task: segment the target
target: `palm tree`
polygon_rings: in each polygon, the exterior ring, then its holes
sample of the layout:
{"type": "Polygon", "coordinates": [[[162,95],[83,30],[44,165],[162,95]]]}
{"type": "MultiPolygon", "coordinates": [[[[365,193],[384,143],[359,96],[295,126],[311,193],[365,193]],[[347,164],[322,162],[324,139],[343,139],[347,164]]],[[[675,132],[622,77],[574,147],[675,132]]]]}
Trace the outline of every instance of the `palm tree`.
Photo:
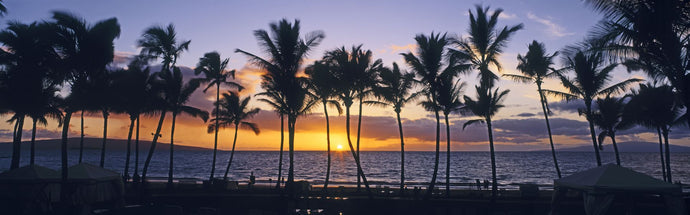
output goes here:
{"type": "Polygon", "coordinates": [[[690,9],[685,1],[657,1],[653,0],[623,1],[587,0],[586,2],[596,11],[602,13],[604,17],[594,30],[592,36],[608,43],[603,49],[613,56],[626,62],[634,62],[642,67],[635,68],[635,70],[644,70],[652,79],[659,80],[667,79],[673,88],[678,92],[682,102],[687,106],[690,102],[690,76],[686,73],[690,68],[689,62],[687,33],[690,9]]]}
{"type": "MultiPolygon", "coordinates": [[[[147,29],[142,35],[142,39],[138,40],[138,46],[141,47],[141,55],[151,59],[158,58],[162,58],[162,67],[160,73],[168,73],[167,77],[174,77],[176,72],[174,71],[177,58],[183,51],[187,50],[191,41],[189,40],[178,43],[174,26],[171,24],[164,28],[160,26],[154,26],[147,29]]],[[[147,156],[142,172],[142,181],[145,181],[147,171],[157,143],[165,116],[170,107],[165,107],[168,105],[160,105],[159,111],[161,112],[156,131],[153,136],[150,149],[147,156]]],[[[156,84],[165,88],[166,85],[171,83],[167,83],[168,80],[162,80],[162,82],[156,84]]]]}
{"type": "Polygon", "coordinates": [[[375,91],[378,98],[383,100],[383,103],[392,106],[396,114],[400,138],[401,154],[401,175],[400,186],[401,194],[404,190],[405,170],[404,171],[405,163],[404,154],[405,156],[404,138],[400,114],[405,104],[418,98],[424,92],[412,92],[412,89],[415,83],[414,77],[415,73],[408,73],[400,70],[397,64],[393,63],[393,69],[383,69],[379,74],[379,85],[375,91]]]}
{"type": "Polygon", "coordinates": [[[262,88],[267,91],[271,91],[279,95],[286,108],[285,112],[288,117],[288,141],[289,155],[288,186],[291,186],[294,181],[294,140],[295,126],[297,118],[304,115],[311,109],[315,102],[307,97],[306,82],[304,78],[296,76],[310,50],[318,45],[325,36],[323,32],[317,31],[307,34],[305,38],[300,38],[300,23],[298,19],[291,23],[285,19],[275,23],[271,23],[269,26],[271,30],[271,36],[266,30],[255,30],[254,35],[258,41],[260,46],[269,56],[268,60],[239,49],[235,50],[249,57],[251,62],[267,72],[262,78],[262,88]]]}
{"type": "MultiPolygon", "coordinates": [[[[358,101],[359,101],[358,113],[358,117],[356,147],[356,151],[358,158],[360,155],[360,144],[363,103],[371,104],[375,104],[379,102],[375,101],[364,101],[374,93],[373,89],[376,85],[377,79],[376,81],[377,74],[382,67],[382,59],[377,59],[369,65],[362,64],[359,66],[368,66],[365,68],[355,70],[359,73],[359,80],[355,84],[354,88],[356,89],[358,101]]],[[[358,190],[361,186],[360,180],[361,176],[358,172],[357,180],[357,184],[358,190]]],[[[367,54],[372,55],[371,51],[368,50],[367,54]]]]}
{"type": "Polygon", "coordinates": [[[439,163],[440,139],[440,122],[439,109],[437,103],[438,84],[440,78],[452,78],[461,72],[467,71],[468,68],[466,64],[462,64],[462,58],[454,57],[448,58],[446,63],[441,63],[446,53],[446,48],[449,44],[450,40],[446,38],[446,35],[435,34],[432,32],[430,36],[420,34],[415,37],[418,47],[416,51],[416,55],[411,52],[402,54],[406,63],[410,66],[417,76],[421,77],[420,81],[424,87],[423,92],[427,98],[428,107],[433,107],[433,111],[436,119],[436,149],[434,170],[430,184],[426,194],[425,198],[430,198],[435,186],[439,163]]]}
{"type": "MultiPolygon", "coordinates": [[[[204,57],[200,58],[197,66],[194,71],[195,75],[204,74],[204,78],[200,80],[205,83],[209,83],[203,91],[205,93],[210,88],[214,86],[216,87],[216,110],[219,110],[220,88],[221,85],[226,85],[237,88],[239,91],[243,88],[240,84],[233,82],[227,80],[230,78],[235,79],[235,70],[226,71],[226,68],[229,61],[229,58],[221,60],[219,52],[209,52],[204,55],[204,57]]],[[[215,169],[218,139],[218,130],[215,130],[214,141],[214,147],[211,174],[209,180],[213,180],[215,169]]],[[[215,118],[219,118],[218,113],[214,112],[215,118]]],[[[215,127],[218,127],[218,121],[216,121],[215,127]]]]}
{"type": "Polygon", "coordinates": [[[656,87],[644,84],[640,84],[638,92],[633,91],[631,98],[625,107],[623,117],[625,121],[629,120],[639,125],[659,131],[660,149],[661,151],[661,137],[663,136],[665,147],[665,163],[663,157],[664,153],[660,151],[662,164],[662,168],[665,172],[665,180],[673,183],[670,165],[670,150],[668,136],[671,127],[676,125],[681,124],[681,116],[683,113],[683,107],[678,100],[674,92],[673,87],[666,85],[656,87]]]}
{"type": "Polygon", "coordinates": [[[343,47],[326,52],[323,61],[332,66],[332,72],[336,80],[336,97],[342,102],[345,107],[346,119],[346,135],[348,139],[348,144],[354,159],[357,166],[358,179],[360,176],[371,199],[372,195],[369,184],[362,169],[359,156],[355,148],[352,143],[350,136],[350,109],[355,100],[358,96],[357,82],[362,80],[366,71],[372,66],[378,66],[378,63],[372,64],[372,53],[368,49],[367,51],[361,50],[361,46],[353,46],[350,52],[344,47],[343,47]]]}
{"type": "Polygon", "coordinates": [[[486,123],[488,132],[491,159],[492,177],[492,199],[495,199],[497,191],[497,183],[496,168],[494,147],[493,140],[492,122],[491,119],[504,105],[502,104],[504,97],[508,94],[510,90],[499,91],[498,87],[492,92],[490,87],[480,85],[475,87],[477,94],[476,100],[464,95],[465,105],[465,110],[477,116],[481,117],[481,119],[470,120],[463,124],[463,130],[469,125],[476,123],[486,123]]]}
{"type": "Polygon", "coordinates": [[[275,112],[279,115],[280,121],[280,145],[279,154],[278,175],[276,185],[276,189],[279,189],[280,187],[282,175],[282,163],[283,159],[284,139],[284,117],[287,113],[287,105],[281,95],[273,89],[270,89],[266,91],[255,95],[260,96],[266,97],[258,99],[258,100],[267,104],[274,109],[275,112]]]}
{"type": "Polygon", "coordinates": [[[441,77],[438,81],[438,90],[437,97],[438,109],[442,111],[445,119],[446,133],[447,146],[446,161],[446,197],[450,197],[450,167],[451,139],[449,119],[448,117],[450,113],[459,111],[464,105],[461,99],[465,85],[465,83],[460,81],[454,82],[452,77],[441,77]]]}
{"type": "Polygon", "coordinates": [[[224,128],[234,126],[235,131],[231,153],[226,169],[223,180],[227,180],[227,178],[234,155],[237,138],[238,129],[241,127],[244,129],[251,129],[257,136],[260,132],[259,128],[257,124],[245,121],[246,120],[251,118],[260,112],[260,108],[252,108],[248,107],[251,97],[247,97],[242,100],[237,93],[230,91],[227,93],[223,93],[221,100],[217,101],[217,105],[218,109],[215,109],[214,112],[218,113],[218,117],[211,120],[216,122],[213,124],[209,124],[208,129],[209,133],[217,131],[221,128],[224,128]]]}
{"type": "Polygon", "coordinates": [[[583,100],[585,105],[584,109],[579,109],[579,113],[585,116],[589,124],[592,141],[595,152],[596,161],[598,166],[601,166],[601,160],[592,118],[592,101],[598,97],[605,95],[611,95],[622,91],[632,84],[643,80],[634,78],[628,79],[605,88],[605,86],[610,81],[611,73],[617,64],[613,64],[605,65],[602,53],[594,51],[586,53],[582,51],[577,51],[571,56],[565,56],[566,70],[571,70],[576,74],[573,80],[558,72],[562,84],[568,92],[562,92],[550,90],[542,90],[546,93],[560,97],[570,101],[575,99],[579,99],[583,100]]]}
{"type": "Polygon", "coordinates": [[[331,154],[330,131],[330,125],[327,106],[330,104],[338,110],[338,114],[342,114],[342,109],[337,101],[331,99],[337,94],[337,88],[333,86],[337,83],[333,73],[331,73],[329,66],[321,62],[317,61],[312,65],[306,68],[305,72],[309,77],[311,90],[311,94],[318,99],[322,103],[326,122],[327,164],[326,177],[323,189],[326,193],[329,181],[331,165],[331,154]]]}
{"type": "Polygon", "coordinates": [[[102,155],[102,163],[105,148],[107,119],[107,104],[101,104],[99,108],[91,101],[96,100],[104,101],[103,98],[108,98],[107,95],[99,94],[93,95],[96,93],[92,88],[96,87],[100,88],[99,83],[93,83],[91,79],[98,74],[102,74],[106,72],[106,65],[113,61],[114,55],[114,39],[119,37],[120,33],[120,27],[116,18],[112,18],[100,21],[90,25],[83,19],[73,14],[58,11],[53,13],[53,19],[55,24],[59,27],[58,32],[58,42],[65,65],[69,65],[68,72],[65,76],[71,83],[81,83],[71,85],[73,94],[70,105],[74,108],[81,110],[81,129],[79,162],[81,163],[83,154],[84,122],[84,112],[96,108],[101,109],[104,116],[104,133],[102,155]],[[74,88],[75,86],[79,87],[83,87],[83,89],[74,88]],[[85,84],[90,81],[92,84],[85,84]]]}
{"type": "Polygon", "coordinates": [[[200,83],[197,79],[193,79],[185,83],[182,73],[178,67],[174,67],[172,72],[167,71],[163,71],[157,74],[162,81],[166,82],[162,89],[163,93],[165,96],[165,101],[167,108],[172,115],[171,131],[170,136],[170,150],[168,180],[168,188],[172,188],[174,152],[174,137],[177,114],[186,114],[195,118],[200,118],[205,122],[208,120],[209,116],[208,112],[195,107],[189,106],[186,105],[194,91],[200,87],[200,83]]]}
{"type": "Polygon", "coordinates": [[[61,124],[62,112],[58,107],[59,103],[61,102],[59,97],[57,97],[56,92],[58,91],[57,87],[53,84],[46,84],[47,86],[42,89],[39,97],[35,97],[37,102],[28,114],[33,120],[32,127],[32,132],[30,150],[30,164],[33,165],[35,164],[35,139],[37,128],[38,123],[46,127],[48,122],[46,118],[47,117],[55,119],[61,124]]]}
{"type": "Polygon", "coordinates": [[[498,18],[503,10],[499,8],[495,10],[489,17],[488,14],[489,7],[482,8],[482,5],[476,5],[476,16],[469,10],[470,22],[468,30],[469,38],[458,40],[454,40],[454,44],[458,45],[458,50],[450,50],[451,54],[465,59],[470,61],[474,68],[479,71],[480,84],[490,88],[494,86],[495,82],[499,77],[489,67],[494,66],[499,71],[503,70],[498,58],[512,35],[523,28],[522,24],[516,25],[510,27],[506,26],[499,30],[497,27],[498,18]]]}
{"type": "Polygon", "coordinates": [[[112,77],[111,72],[105,70],[92,73],[89,81],[90,85],[89,89],[91,97],[89,97],[90,101],[102,114],[104,120],[103,123],[103,134],[101,150],[100,163],[100,167],[104,167],[105,161],[106,147],[108,124],[108,120],[113,102],[112,98],[114,93],[114,88],[112,87],[113,81],[112,77]]]}
{"type": "Polygon", "coordinates": [[[618,98],[607,96],[604,98],[598,98],[596,102],[598,109],[592,114],[593,122],[601,131],[598,136],[598,142],[601,149],[606,136],[611,138],[615,154],[617,165],[621,166],[619,152],[615,138],[616,131],[628,128],[631,123],[623,122],[621,121],[625,104],[625,98],[618,98]]]}
{"type": "Polygon", "coordinates": [[[513,74],[504,74],[503,76],[519,82],[528,83],[534,82],[537,86],[537,90],[539,94],[541,107],[544,114],[553,159],[558,178],[561,178],[561,173],[556,156],[549,119],[549,112],[547,99],[542,90],[542,85],[545,78],[553,77],[556,76],[556,70],[552,67],[553,63],[553,58],[559,53],[547,54],[544,45],[534,40],[528,47],[528,52],[523,56],[518,54],[517,58],[518,60],[518,64],[517,68],[523,75],[513,74]]]}

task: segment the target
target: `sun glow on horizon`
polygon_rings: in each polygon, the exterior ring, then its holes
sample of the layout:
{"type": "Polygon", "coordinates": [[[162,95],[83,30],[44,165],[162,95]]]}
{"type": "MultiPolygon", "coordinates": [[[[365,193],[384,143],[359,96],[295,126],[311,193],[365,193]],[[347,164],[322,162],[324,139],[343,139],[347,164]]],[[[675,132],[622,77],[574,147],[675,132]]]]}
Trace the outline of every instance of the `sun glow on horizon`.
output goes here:
{"type": "Polygon", "coordinates": [[[343,150],[343,146],[340,144],[339,143],[336,147],[336,150],[340,150],[338,151],[343,150]]]}

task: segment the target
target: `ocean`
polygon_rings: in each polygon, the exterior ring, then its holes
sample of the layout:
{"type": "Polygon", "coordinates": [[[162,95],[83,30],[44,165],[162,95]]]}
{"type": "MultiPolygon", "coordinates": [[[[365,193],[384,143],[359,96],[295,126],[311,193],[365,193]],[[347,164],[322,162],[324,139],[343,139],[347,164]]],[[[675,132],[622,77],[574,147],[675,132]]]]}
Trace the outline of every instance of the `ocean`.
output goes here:
{"type": "MultiPolygon", "coordinates": [[[[540,151],[538,152],[496,152],[497,174],[499,183],[505,185],[521,183],[534,183],[542,185],[552,184],[557,177],[550,151],[540,151]]],[[[252,171],[259,183],[277,179],[279,151],[236,151],[229,175],[230,180],[247,181],[252,171]]],[[[460,188],[466,187],[465,183],[474,183],[477,178],[482,181],[491,179],[490,157],[488,152],[451,152],[450,180],[453,187],[460,188]]],[[[400,152],[380,152],[364,151],[360,154],[364,173],[371,184],[396,187],[400,180],[400,152]]],[[[174,178],[188,178],[209,179],[212,157],[212,150],[175,151],[174,178]]],[[[306,151],[296,151],[295,156],[295,180],[306,180],[316,184],[322,184],[325,179],[327,160],[326,152],[306,151]]],[[[431,179],[434,163],[434,152],[406,152],[405,163],[406,185],[411,186],[421,186],[428,183],[431,179]]],[[[332,151],[331,184],[351,186],[356,182],[356,167],[350,151],[332,151]]],[[[623,166],[661,179],[662,174],[659,153],[631,152],[621,153],[621,161],[623,166]]],[[[596,166],[594,152],[556,152],[563,177],[596,166]]],[[[690,153],[671,153],[672,180],[687,183],[690,179],[690,153]]],[[[149,177],[167,177],[169,156],[167,147],[157,149],[147,173],[149,177]]],[[[60,168],[60,152],[55,150],[38,150],[36,154],[36,163],[56,170],[60,168]]],[[[119,172],[124,172],[125,152],[121,150],[107,151],[106,168],[119,172]]],[[[216,177],[222,177],[230,155],[230,151],[219,151],[216,165],[216,177]]],[[[100,151],[95,149],[84,149],[85,162],[98,165],[100,160],[100,151]]],[[[445,153],[441,152],[437,183],[444,183],[446,174],[445,153]]],[[[0,152],[0,171],[5,171],[10,167],[11,151],[0,152]]],[[[615,154],[605,150],[602,154],[602,163],[615,163],[615,154]]],[[[78,162],[78,150],[73,149],[68,152],[70,166],[78,162]]],[[[288,153],[284,151],[283,177],[287,178],[288,162],[288,153]]],[[[22,150],[21,166],[29,164],[29,152],[22,150]]],[[[148,149],[140,151],[139,172],[142,168],[148,149]]],[[[131,154],[130,175],[134,170],[134,153],[131,154]]]]}

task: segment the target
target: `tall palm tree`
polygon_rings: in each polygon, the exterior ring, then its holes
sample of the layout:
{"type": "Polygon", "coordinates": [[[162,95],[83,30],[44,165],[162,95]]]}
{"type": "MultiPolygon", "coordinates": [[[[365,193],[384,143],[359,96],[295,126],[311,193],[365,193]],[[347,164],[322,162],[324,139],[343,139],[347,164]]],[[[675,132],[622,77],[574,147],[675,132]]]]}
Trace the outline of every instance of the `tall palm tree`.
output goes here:
{"type": "Polygon", "coordinates": [[[418,80],[422,83],[424,94],[427,98],[427,101],[433,109],[436,120],[436,148],[434,168],[431,181],[426,193],[425,198],[430,198],[435,186],[439,163],[440,139],[440,122],[439,109],[437,103],[438,84],[441,77],[446,78],[452,78],[468,69],[467,65],[462,63],[462,58],[454,57],[447,58],[447,63],[442,63],[443,59],[447,52],[447,47],[451,41],[445,35],[435,34],[432,32],[430,36],[420,34],[415,37],[418,47],[415,55],[411,52],[402,54],[407,64],[411,67],[415,74],[422,79],[418,80]]]}
{"type": "Polygon", "coordinates": [[[382,70],[379,74],[379,85],[376,90],[376,94],[378,98],[383,100],[383,103],[393,107],[394,111],[396,114],[400,138],[401,154],[401,170],[400,189],[403,193],[405,184],[405,155],[404,138],[400,114],[405,104],[418,98],[424,92],[413,92],[412,89],[415,84],[415,73],[408,73],[400,70],[397,63],[393,63],[393,68],[391,69],[387,68],[382,70]]]}
{"type": "Polygon", "coordinates": [[[32,111],[27,114],[32,118],[32,132],[30,150],[30,164],[33,165],[35,164],[35,139],[37,128],[38,123],[46,127],[48,122],[46,117],[52,118],[57,120],[59,125],[61,123],[62,113],[58,106],[61,100],[56,93],[58,91],[57,87],[53,84],[46,84],[46,86],[41,90],[41,94],[36,98],[36,103],[34,103],[34,108],[31,108],[32,111]]]}
{"type": "Polygon", "coordinates": [[[270,89],[266,91],[256,94],[256,96],[261,96],[265,98],[259,98],[258,100],[267,104],[274,109],[275,112],[279,115],[280,121],[280,147],[279,152],[278,175],[276,185],[276,189],[279,189],[281,184],[282,172],[283,153],[284,147],[284,116],[288,113],[287,105],[281,95],[273,89],[270,89]]]}
{"type": "Polygon", "coordinates": [[[629,127],[630,123],[621,121],[625,104],[625,98],[620,98],[612,97],[607,95],[605,98],[600,98],[596,99],[597,109],[593,114],[593,122],[601,131],[598,136],[598,140],[600,148],[603,148],[603,143],[606,137],[610,137],[613,145],[617,165],[621,165],[618,147],[615,138],[616,131],[626,129],[629,127]]]}
{"type": "Polygon", "coordinates": [[[210,133],[226,127],[234,126],[234,135],[230,158],[229,159],[223,179],[227,180],[229,171],[234,155],[237,138],[238,129],[241,127],[244,129],[250,129],[257,135],[261,132],[257,124],[246,121],[260,112],[260,108],[252,108],[248,107],[251,97],[240,98],[238,94],[229,90],[228,93],[223,93],[221,100],[217,101],[218,105],[214,112],[218,113],[218,117],[212,119],[215,123],[208,125],[208,132],[210,133]]]}
{"type": "MultiPolygon", "coordinates": [[[[227,80],[231,78],[235,80],[235,70],[226,71],[226,68],[229,61],[229,58],[221,60],[220,54],[217,52],[209,52],[204,55],[204,57],[200,58],[197,66],[194,71],[195,75],[204,74],[204,78],[199,80],[209,84],[203,89],[204,94],[209,88],[216,86],[216,110],[219,110],[220,88],[221,85],[227,85],[241,90],[243,88],[240,84],[227,80]]],[[[215,130],[214,139],[214,146],[212,164],[210,179],[212,181],[214,176],[218,141],[218,130],[215,130]]],[[[219,118],[218,113],[214,112],[215,118],[219,118]]],[[[215,127],[218,127],[218,121],[216,121],[215,127]]]]}
{"type": "Polygon", "coordinates": [[[657,1],[653,0],[623,1],[589,0],[584,2],[603,15],[603,19],[597,26],[593,32],[593,37],[608,42],[604,49],[610,54],[626,62],[632,61],[645,66],[635,68],[644,71],[652,78],[656,80],[668,80],[672,87],[678,92],[682,102],[687,106],[690,102],[690,76],[687,71],[690,70],[690,56],[687,54],[689,50],[687,35],[690,19],[690,9],[685,1],[657,1]]]}
{"type": "Polygon", "coordinates": [[[624,120],[629,120],[639,125],[660,131],[660,148],[661,146],[661,137],[663,137],[665,146],[665,160],[663,157],[664,153],[660,152],[662,155],[662,171],[665,167],[665,180],[673,183],[670,165],[670,150],[668,137],[671,127],[682,123],[680,120],[683,113],[683,107],[678,100],[674,92],[673,87],[666,85],[656,87],[644,84],[640,84],[638,92],[633,91],[631,98],[625,107],[623,116],[624,120]]]}
{"type": "Polygon", "coordinates": [[[458,112],[464,105],[461,99],[461,95],[463,94],[465,83],[460,81],[454,81],[452,77],[441,77],[438,81],[438,90],[437,97],[438,109],[441,110],[444,116],[446,129],[447,150],[446,155],[446,197],[450,197],[450,167],[451,139],[449,119],[448,117],[450,113],[454,112],[458,112]]]}
{"type": "Polygon", "coordinates": [[[324,36],[323,32],[317,31],[309,33],[303,38],[300,38],[300,23],[298,19],[292,23],[285,19],[278,22],[269,24],[271,34],[264,30],[258,30],[254,31],[254,35],[258,41],[260,47],[268,56],[267,60],[257,55],[238,49],[236,51],[249,57],[251,62],[262,69],[267,70],[266,74],[262,76],[262,88],[267,91],[271,91],[279,95],[285,105],[286,111],[288,118],[288,136],[289,160],[288,180],[287,185],[291,186],[294,181],[294,140],[295,126],[297,119],[305,114],[311,109],[315,102],[307,97],[306,80],[297,74],[310,50],[318,45],[323,40],[324,36]]]}
{"type": "Polygon", "coordinates": [[[468,38],[459,40],[454,40],[454,44],[458,46],[458,50],[451,50],[451,54],[469,60],[475,69],[479,70],[478,75],[480,79],[480,84],[490,88],[494,86],[495,82],[499,77],[491,70],[490,66],[494,66],[498,71],[502,70],[499,58],[512,35],[523,28],[522,23],[511,27],[505,26],[499,30],[497,27],[498,18],[503,10],[499,8],[495,10],[489,15],[489,7],[482,8],[482,5],[475,5],[476,15],[469,11],[470,21],[468,31],[468,38]]]}
{"type": "Polygon", "coordinates": [[[350,109],[355,100],[358,96],[357,82],[362,80],[366,71],[372,66],[378,66],[378,61],[372,62],[372,54],[370,50],[362,51],[361,46],[353,46],[350,51],[343,47],[326,52],[324,59],[325,62],[332,66],[332,72],[336,80],[337,95],[336,96],[342,103],[345,107],[346,119],[346,135],[348,139],[348,144],[356,164],[358,174],[361,178],[370,197],[373,196],[369,187],[369,184],[363,171],[361,165],[360,158],[355,148],[352,143],[350,136],[350,109]]]}
{"type": "MultiPolygon", "coordinates": [[[[362,116],[363,109],[363,104],[375,104],[379,102],[375,101],[366,101],[364,100],[373,95],[373,90],[376,85],[377,79],[377,74],[382,67],[382,59],[378,59],[373,62],[367,68],[357,69],[359,76],[359,80],[355,84],[354,88],[356,89],[358,102],[359,102],[358,113],[357,135],[356,140],[356,151],[358,158],[360,155],[360,147],[362,116]]],[[[361,176],[358,172],[357,180],[357,184],[358,190],[361,186],[361,176]]],[[[370,56],[372,54],[370,50],[367,51],[370,56]]],[[[360,66],[368,66],[362,64],[360,66]]]]}
{"type": "Polygon", "coordinates": [[[115,90],[112,86],[113,83],[112,72],[105,70],[92,73],[89,81],[90,85],[89,89],[91,97],[89,97],[90,101],[101,113],[103,117],[103,135],[101,149],[100,163],[100,167],[104,167],[105,161],[106,148],[108,125],[108,119],[110,115],[111,109],[113,105],[113,95],[115,90]]]}
{"type": "Polygon", "coordinates": [[[338,114],[342,114],[342,109],[337,100],[333,100],[337,92],[337,88],[335,87],[336,79],[333,73],[332,74],[329,67],[330,66],[318,61],[305,69],[305,73],[309,75],[311,94],[315,97],[322,103],[326,122],[327,164],[326,177],[323,190],[327,191],[330,176],[331,162],[330,125],[328,111],[328,106],[329,104],[337,109],[338,114]]]}
{"type": "Polygon", "coordinates": [[[537,86],[537,90],[540,98],[540,102],[546,123],[547,130],[554,164],[558,178],[561,178],[561,173],[556,156],[549,119],[549,112],[547,99],[542,90],[542,85],[545,78],[556,77],[556,70],[552,67],[553,63],[553,58],[559,53],[547,54],[544,45],[534,40],[528,47],[528,52],[523,56],[518,54],[517,58],[518,60],[518,64],[517,68],[523,75],[513,74],[504,74],[503,76],[519,82],[528,83],[535,83],[537,86]]]}
{"type": "MultiPolygon", "coordinates": [[[[84,126],[84,112],[96,108],[104,114],[104,132],[103,145],[105,145],[107,130],[107,109],[108,105],[103,103],[108,96],[99,93],[104,93],[105,87],[96,82],[100,79],[91,80],[97,76],[103,78],[106,71],[106,65],[113,61],[114,55],[114,39],[119,37],[120,33],[120,27],[116,18],[112,18],[100,21],[90,25],[83,19],[73,14],[58,11],[53,13],[53,21],[59,27],[58,32],[58,45],[65,64],[68,68],[68,73],[64,75],[70,82],[74,83],[81,82],[72,86],[73,95],[71,101],[71,108],[76,108],[81,110],[81,129],[79,162],[82,162],[83,150],[84,126]],[[102,103],[99,107],[94,107],[99,104],[91,101],[98,100],[102,103]],[[94,87],[103,91],[95,92],[94,87]],[[83,87],[83,89],[74,88],[75,86],[79,87],[83,87]]],[[[102,155],[104,154],[105,147],[103,146],[102,155]]]]}
{"type": "MultiPolygon", "coordinates": [[[[144,56],[151,59],[162,58],[162,65],[160,73],[168,73],[167,77],[174,77],[176,60],[183,51],[187,50],[191,42],[190,40],[178,42],[174,25],[170,24],[165,28],[158,26],[153,26],[145,30],[141,39],[137,41],[138,46],[142,48],[140,55],[144,56]]],[[[153,136],[153,138],[142,172],[142,180],[145,181],[148,168],[155,149],[166,114],[169,109],[166,105],[161,105],[159,111],[161,114],[158,123],[156,131],[153,136]]],[[[163,80],[156,84],[164,88],[168,84],[173,84],[166,82],[169,80],[163,80]]],[[[169,101],[167,98],[168,95],[164,95],[165,99],[169,101]]]]}
{"type": "Polygon", "coordinates": [[[52,24],[43,22],[39,23],[24,24],[16,22],[10,22],[5,30],[0,32],[0,42],[4,47],[0,54],[4,57],[0,60],[4,68],[1,79],[3,83],[0,92],[0,100],[6,112],[12,112],[14,116],[7,122],[14,122],[12,153],[10,169],[19,168],[21,142],[25,117],[32,116],[38,121],[39,114],[45,111],[48,106],[47,93],[53,88],[62,82],[62,78],[57,67],[59,57],[54,47],[55,28],[52,24]]]}
{"type": "Polygon", "coordinates": [[[565,57],[566,65],[566,70],[572,70],[575,74],[574,80],[569,78],[563,74],[558,73],[562,84],[568,92],[562,92],[551,90],[542,90],[546,93],[563,98],[569,101],[577,99],[583,100],[585,105],[583,109],[579,109],[579,113],[585,116],[589,123],[590,133],[595,153],[597,166],[601,166],[601,160],[592,118],[592,101],[598,97],[606,95],[612,95],[623,91],[632,84],[642,81],[641,79],[631,78],[607,87],[604,86],[611,80],[611,73],[618,64],[612,64],[606,65],[602,53],[594,51],[585,53],[584,51],[576,51],[573,55],[565,57]]]}
{"type": "Polygon", "coordinates": [[[498,87],[492,92],[490,87],[480,85],[475,87],[477,95],[476,100],[464,95],[465,105],[465,110],[477,116],[481,117],[481,119],[470,120],[463,124],[463,130],[469,125],[476,123],[486,123],[488,132],[491,159],[492,177],[492,199],[495,199],[497,192],[497,185],[496,166],[493,139],[492,118],[500,109],[504,107],[502,103],[506,96],[510,90],[506,90],[500,91],[498,87]]]}
{"type": "Polygon", "coordinates": [[[176,120],[178,114],[186,114],[195,118],[200,118],[205,122],[208,120],[209,116],[208,112],[195,107],[186,105],[194,91],[200,87],[200,83],[197,79],[193,79],[185,83],[182,73],[178,67],[174,67],[172,72],[164,71],[157,74],[160,79],[164,80],[165,84],[162,89],[163,93],[165,96],[165,101],[167,108],[172,115],[171,131],[170,136],[170,152],[168,178],[168,187],[172,189],[174,152],[174,139],[176,120]]]}

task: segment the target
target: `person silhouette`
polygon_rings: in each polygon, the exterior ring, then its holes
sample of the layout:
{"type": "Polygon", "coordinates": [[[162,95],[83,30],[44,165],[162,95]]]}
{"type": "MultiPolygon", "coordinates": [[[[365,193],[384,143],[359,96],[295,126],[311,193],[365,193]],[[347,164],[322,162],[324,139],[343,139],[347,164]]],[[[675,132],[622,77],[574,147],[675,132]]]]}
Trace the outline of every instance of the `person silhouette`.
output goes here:
{"type": "Polygon", "coordinates": [[[254,175],[252,170],[250,177],[249,181],[250,179],[249,186],[252,187],[254,185],[256,180],[254,175]]]}

